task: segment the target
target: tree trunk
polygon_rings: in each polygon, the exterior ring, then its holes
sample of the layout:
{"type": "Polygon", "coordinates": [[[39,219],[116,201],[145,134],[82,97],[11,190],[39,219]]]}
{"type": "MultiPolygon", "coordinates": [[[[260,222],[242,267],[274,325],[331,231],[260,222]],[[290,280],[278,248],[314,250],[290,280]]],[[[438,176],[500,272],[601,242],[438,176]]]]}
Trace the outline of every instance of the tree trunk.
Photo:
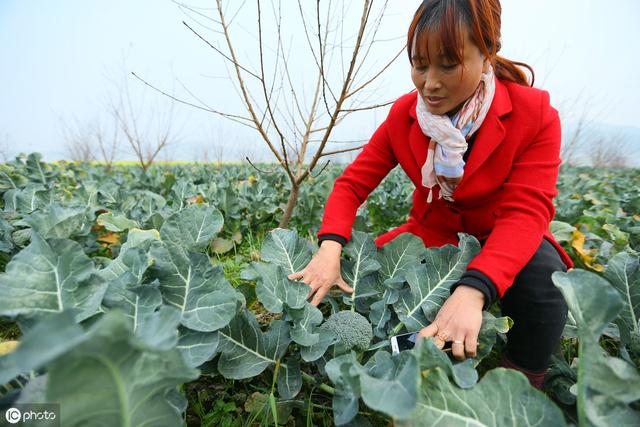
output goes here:
{"type": "Polygon", "coordinates": [[[292,186],[291,191],[284,214],[279,224],[279,228],[287,228],[298,198],[299,194],[300,185],[292,181],[292,186]]]}

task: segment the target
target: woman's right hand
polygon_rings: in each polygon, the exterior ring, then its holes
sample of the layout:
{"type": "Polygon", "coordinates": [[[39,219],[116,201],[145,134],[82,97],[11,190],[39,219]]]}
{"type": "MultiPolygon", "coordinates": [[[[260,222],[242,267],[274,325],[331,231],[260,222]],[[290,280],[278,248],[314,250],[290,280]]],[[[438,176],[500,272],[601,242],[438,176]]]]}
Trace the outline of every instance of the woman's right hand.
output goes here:
{"type": "Polygon", "coordinates": [[[336,284],[345,292],[352,293],[353,289],[345,282],[341,276],[340,267],[340,258],[342,247],[340,243],[329,240],[322,241],[320,248],[313,257],[306,267],[299,271],[289,274],[288,279],[293,280],[301,279],[299,281],[310,286],[311,290],[308,299],[315,294],[310,304],[317,306],[332,287],[336,284]]]}

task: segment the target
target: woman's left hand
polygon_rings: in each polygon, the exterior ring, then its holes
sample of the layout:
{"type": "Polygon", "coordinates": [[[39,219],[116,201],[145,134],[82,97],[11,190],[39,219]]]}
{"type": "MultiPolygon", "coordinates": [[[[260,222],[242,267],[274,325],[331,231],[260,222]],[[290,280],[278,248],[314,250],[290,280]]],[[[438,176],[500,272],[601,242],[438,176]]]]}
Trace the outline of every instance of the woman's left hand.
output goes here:
{"type": "Polygon", "coordinates": [[[452,352],[454,357],[459,360],[463,360],[467,357],[475,357],[477,353],[477,347],[478,337],[482,321],[482,310],[484,303],[484,296],[482,292],[472,287],[460,284],[453,293],[444,303],[433,322],[429,325],[421,329],[417,339],[435,337],[435,343],[441,350],[447,341],[452,341],[452,352]]]}

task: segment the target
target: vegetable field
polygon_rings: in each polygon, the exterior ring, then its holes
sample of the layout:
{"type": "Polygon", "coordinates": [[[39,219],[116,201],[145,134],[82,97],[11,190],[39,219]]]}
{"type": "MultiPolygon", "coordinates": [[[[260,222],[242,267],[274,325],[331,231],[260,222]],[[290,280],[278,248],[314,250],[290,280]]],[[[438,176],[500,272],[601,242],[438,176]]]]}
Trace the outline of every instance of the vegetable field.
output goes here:
{"type": "Polygon", "coordinates": [[[60,403],[62,426],[313,426],[336,425],[361,426],[563,426],[640,426],[640,170],[615,171],[568,167],[561,171],[553,232],[572,257],[577,268],[552,276],[571,309],[569,319],[542,392],[532,388],[521,373],[496,367],[511,320],[501,316],[497,304],[484,313],[477,358],[458,363],[428,340],[413,349],[392,356],[388,338],[400,332],[413,331],[429,324],[480,246],[473,236],[461,233],[459,246],[425,248],[420,239],[406,233],[378,250],[373,238],[407,219],[413,188],[398,168],[387,177],[359,210],[352,239],[342,252],[342,275],[355,292],[345,295],[337,288],[316,308],[307,301],[308,287],[286,277],[306,265],[317,249],[315,235],[320,224],[324,203],[342,167],[330,167],[304,185],[288,229],[276,228],[288,198],[288,179],[282,172],[262,173],[248,165],[191,164],[152,166],[145,174],[140,167],[43,163],[37,153],[0,165],[0,272],[0,407],[18,403],[60,403]]]}

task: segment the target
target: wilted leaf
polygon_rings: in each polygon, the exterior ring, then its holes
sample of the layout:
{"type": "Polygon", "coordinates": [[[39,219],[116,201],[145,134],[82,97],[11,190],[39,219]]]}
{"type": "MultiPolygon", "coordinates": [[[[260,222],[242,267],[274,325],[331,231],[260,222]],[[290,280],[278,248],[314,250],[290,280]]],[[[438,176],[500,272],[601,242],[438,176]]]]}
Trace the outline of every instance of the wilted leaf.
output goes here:
{"type": "Polygon", "coordinates": [[[585,265],[595,271],[602,272],[605,268],[600,264],[594,264],[594,260],[598,252],[597,248],[589,249],[585,249],[584,247],[586,236],[580,231],[577,230],[573,232],[573,237],[571,243],[571,245],[585,265]]]}
{"type": "Polygon", "coordinates": [[[5,342],[0,342],[0,356],[4,356],[12,352],[18,347],[19,343],[19,341],[3,341],[5,342]]]}

